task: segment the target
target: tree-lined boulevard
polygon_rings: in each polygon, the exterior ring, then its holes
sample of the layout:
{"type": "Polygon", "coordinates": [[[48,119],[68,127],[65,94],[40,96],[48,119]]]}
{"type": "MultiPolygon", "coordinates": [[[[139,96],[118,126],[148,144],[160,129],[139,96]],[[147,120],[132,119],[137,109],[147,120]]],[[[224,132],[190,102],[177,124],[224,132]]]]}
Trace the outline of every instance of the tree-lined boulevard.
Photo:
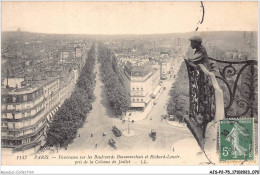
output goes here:
{"type": "Polygon", "coordinates": [[[78,79],[74,90],[70,98],[65,100],[58,112],[54,115],[53,120],[50,125],[47,129],[47,141],[46,146],[50,146],[67,147],[68,143],[69,145],[77,135],[77,131],[83,124],[86,121],[87,115],[92,108],[92,103],[94,100],[94,96],[93,92],[95,84],[95,76],[97,76],[93,73],[94,65],[95,65],[94,44],[88,53],[88,57],[86,63],[81,72],[81,74],[78,79]]]}
{"type": "MultiPolygon", "coordinates": [[[[186,127],[182,128],[170,125],[166,120],[162,120],[161,116],[167,114],[166,108],[169,91],[175,78],[163,81],[163,86],[167,87],[162,92],[156,100],[156,103],[148,115],[144,120],[129,123],[129,127],[135,132],[134,136],[128,137],[125,136],[117,137],[112,133],[112,126],[115,126],[122,131],[127,131],[128,127],[128,123],[124,122],[115,115],[113,110],[111,107],[106,94],[106,89],[101,76],[101,65],[98,61],[99,53],[97,45],[95,47],[95,52],[96,62],[94,70],[96,74],[96,82],[94,90],[95,100],[92,105],[92,109],[89,113],[83,127],[78,130],[77,136],[67,148],[59,149],[59,153],[63,152],[64,153],[79,152],[90,153],[94,151],[113,151],[111,152],[122,151],[130,152],[133,151],[146,151],[148,152],[153,150],[164,151],[177,154],[178,148],[174,148],[174,144],[183,140],[192,140],[193,145],[196,142],[192,134],[186,127]],[[156,140],[154,142],[149,135],[152,129],[156,130],[157,134],[156,140]],[[110,146],[107,141],[112,138],[115,142],[117,149],[110,146]]],[[[196,144],[195,147],[199,147],[196,144]]]]}

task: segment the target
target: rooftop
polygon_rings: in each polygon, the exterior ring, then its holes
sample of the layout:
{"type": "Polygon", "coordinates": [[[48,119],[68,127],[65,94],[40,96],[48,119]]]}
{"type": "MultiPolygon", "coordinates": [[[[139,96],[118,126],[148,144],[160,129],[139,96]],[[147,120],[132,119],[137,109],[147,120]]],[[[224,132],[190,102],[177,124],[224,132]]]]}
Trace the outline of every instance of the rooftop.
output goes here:
{"type": "Polygon", "coordinates": [[[132,76],[143,76],[147,75],[150,71],[151,73],[151,64],[150,66],[149,61],[131,61],[133,62],[128,61],[125,66],[126,71],[132,76]]]}
{"type": "Polygon", "coordinates": [[[6,88],[6,78],[4,81],[2,88],[1,87],[2,94],[8,94],[6,93],[13,94],[17,94],[22,92],[25,93],[29,93],[37,89],[42,87],[47,84],[59,78],[60,77],[53,77],[43,78],[43,76],[41,80],[39,80],[29,81],[25,86],[21,86],[21,83],[24,81],[20,78],[18,82],[17,78],[9,78],[8,81],[9,88],[6,88]]]}

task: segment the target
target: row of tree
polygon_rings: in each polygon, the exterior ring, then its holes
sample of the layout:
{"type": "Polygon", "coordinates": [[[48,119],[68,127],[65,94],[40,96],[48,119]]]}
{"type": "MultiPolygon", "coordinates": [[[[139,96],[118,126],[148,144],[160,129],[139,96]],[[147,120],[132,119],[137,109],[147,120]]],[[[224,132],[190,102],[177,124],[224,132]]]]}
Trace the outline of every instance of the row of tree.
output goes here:
{"type": "Polygon", "coordinates": [[[178,72],[177,75],[176,81],[173,84],[170,91],[169,90],[169,95],[170,97],[167,104],[167,111],[169,115],[173,115],[180,119],[189,111],[189,82],[187,73],[186,68],[185,62],[182,62],[182,63],[178,72]]]}
{"type": "Polygon", "coordinates": [[[104,45],[100,43],[98,46],[98,55],[99,61],[101,64],[101,69],[102,79],[104,83],[106,89],[106,93],[108,98],[109,103],[114,112],[117,116],[121,116],[125,114],[130,104],[130,99],[128,94],[120,78],[118,67],[115,55],[104,45]]]}
{"type": "Polygon", "coordinates": [[[93,73],[94,69],[95,61],[95,48],[93,44],[88,54],[86,62],[81,72],[76,84],[75,88],[70,97],[70,98],[66,99],[60,109],[56,113],[53,120],[50,125],[47,131],[47,141],[46,146],[59,146],[63,147],[68,145],[77,135],[77,130],[82,127],[86,119],[87,115],[92,108],[92,103],[94,100],[95,74],[93,73]]]}

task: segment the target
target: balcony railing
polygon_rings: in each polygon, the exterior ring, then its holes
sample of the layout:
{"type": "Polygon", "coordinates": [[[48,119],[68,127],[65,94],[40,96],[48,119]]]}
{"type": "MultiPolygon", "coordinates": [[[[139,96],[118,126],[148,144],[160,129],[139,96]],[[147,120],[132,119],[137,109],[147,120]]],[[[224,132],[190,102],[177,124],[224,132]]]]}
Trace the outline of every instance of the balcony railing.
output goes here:
{"type": "Polygon", "coordinates": [[[211,73],[202,65],[195,65],[186,60],[185,60],[187,68],[189,80],[189,89],[190,101],[189,116],[184,117],[188,126],[193,133],[202,149],[205,136],[205,130],[209,122],[218,121],[225,118],[250,117],[254,118],[257,123],[257,98],[257,62],[256,60],[236,61],[238,62],[218,60],[213,58],[208,58],[214,62],[211,67],[211,73]]]}
{"type": "Polygon", "coordinates": [[[185,118],[185,120],[188,126],[193,133],[197,140],[200,146],[203,147],[203,145],[205,134],[205,130],[208,123],[212,121],[216,121],[220,120],[224,118],[224,109],[223,92],[219,86],[214,74],[206,69],[203,65],[199,64],[200,65],[195,65],[185,60],[187,68],[189,80],[189,91],[190,99],[189,116],[185,118]]]}
{"type": "Polygon", "coordinates": [[[225,111],[225,118],[242,117],[254,117],[257,122],[257,112],[258,114],[257,105],[258,107],[257,100],[258,100],[257,95],[258,95],[257,88],[258,85],[257,82],[258,77],[257,72],[257,60],[233,61],[227,61],[219,60],[209,57],[210,60],[214,62],[214,73],[218,81],[218,82],[224,93],[225,111]]]}

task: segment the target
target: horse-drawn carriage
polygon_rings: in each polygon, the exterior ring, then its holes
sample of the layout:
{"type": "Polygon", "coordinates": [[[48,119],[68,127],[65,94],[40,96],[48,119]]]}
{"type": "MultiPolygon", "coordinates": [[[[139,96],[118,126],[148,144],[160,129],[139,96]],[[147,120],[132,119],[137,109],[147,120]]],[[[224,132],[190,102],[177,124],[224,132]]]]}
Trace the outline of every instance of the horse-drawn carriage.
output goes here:
{"type": "Polygon", "coordinates": [[[120,137],[122,134],[122,132],[115,126],[113,126],[112,129],[112,131],[116,137],[120,137]]]}

